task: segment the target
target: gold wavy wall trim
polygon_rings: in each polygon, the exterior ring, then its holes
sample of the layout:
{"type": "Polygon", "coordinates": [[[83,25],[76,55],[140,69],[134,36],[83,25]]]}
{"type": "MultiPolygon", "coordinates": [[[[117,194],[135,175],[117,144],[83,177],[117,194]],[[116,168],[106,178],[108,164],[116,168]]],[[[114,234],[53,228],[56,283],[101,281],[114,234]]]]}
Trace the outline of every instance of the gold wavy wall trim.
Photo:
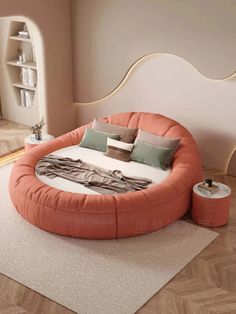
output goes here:
{"type": "Polygon", "coordinates": [[[187,63],[202,76],[210,80],[217,81],[221,81],[233,79],[236,79],[236,69],[233,73],[226,77],[222,78],[212,78],[208,77],[203,74],[195,67],[189,62],[183,58],[179,56],[173,54],[167,53],[152,53],[143,56],[133,63],[126,73],[124,77],[114,90],[105,96],[96,100],[89,102],[75,102],[74,105],[82,106],[87,105],[93,104],[97,104],[111,97],[123,87],[131,75],[137,70],[139,66],[151,59],[166,55],[174,56],[185,61],[187,63]]]}

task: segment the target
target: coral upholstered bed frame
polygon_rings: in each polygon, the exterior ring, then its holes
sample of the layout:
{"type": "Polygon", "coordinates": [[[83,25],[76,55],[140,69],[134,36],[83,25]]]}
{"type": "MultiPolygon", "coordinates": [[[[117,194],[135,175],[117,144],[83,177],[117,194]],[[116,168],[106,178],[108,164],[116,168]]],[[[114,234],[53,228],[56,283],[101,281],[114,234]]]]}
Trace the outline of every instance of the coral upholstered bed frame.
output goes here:
{"type": "MultiPolygon", "coordinates": [[[[9,187],[12,203],[21,215],[31,223],[45,230],[64,235],[83,238],[102,239],[120,238],[137,235],[157,230],[175,221],[185,214],[191,204],[192,186],[202,178],[202,169],[197,146],[190,132],[179,123],[169,118],[171,111],[165,115],[158,113],[158,97],[155,90],[155,84],[161,84],[161,79],[156,72],[156,81],[151,84],[145,79],[146,67],[150,67],[148,72],[153,71],[152,65],[145,63],[139,70],[134,69],[135,74],[132,79],[124,81],[121,87],[116,90],[113,94],[100,101],[79,106],[79,120],[82,126],[71,132],[32,149],[16,162],[11,175],[9,187]],[[149,132],[172,138],[181,138],[181,144],[174,158],[171,173],[164,181],[145,190],[121,194],[105,195],[91,195],[67,192],[50,187],[39,180],[35,175],[35,167],[39,159],[43,156],[61,148],[80,144],[86,125],[90,127],[94,116],[98,118],[103,118],[108,123],[124,126],[141,128],[149,132]],[[142,112],[143,110],[157,113],[142,112]],[[155,104],[155,110],[151,110],[155,104]],[[149,99],[150,103],[145,102],[149,99]]],[[[166,109],[168,112],[168,100],[172,91],[166,94],[166,109]]],[[[178,73],[178,67],[174,67],[173,71],[178,73]]],[[[173,66],[172,60],[170,57],[169,62],[173,66]]]]}
{"type": "Polygon", "coordinates": [[[84,126],[51,141],[33,148],[17,161],[13,169],[10,180],[10,194],[13,204],[21,215],[31,223],[45,230],[64,235],[84,238],[101,239],[119,238],[137,235],[153,231],[170,224],[185,214],[189,207],[191,202],[192,186],[202,178],[201,165],[196,144],[190,133],[182,126],[176,122],[166,117],[157,114],[128,112],[114,115],[105,119],[109,123],[132,127],[138,127],[150,132],[172,138],[181,138],[181,144],[174,158],[171,173],[164,181],[149,188],[141,191],[109,195],[92,195],[67,192],[51,187],[38,180],[35,174],[35,167],[39,159],[43,156],[61,148],[79,144],[83,136],[85,128],[84,126]]]}

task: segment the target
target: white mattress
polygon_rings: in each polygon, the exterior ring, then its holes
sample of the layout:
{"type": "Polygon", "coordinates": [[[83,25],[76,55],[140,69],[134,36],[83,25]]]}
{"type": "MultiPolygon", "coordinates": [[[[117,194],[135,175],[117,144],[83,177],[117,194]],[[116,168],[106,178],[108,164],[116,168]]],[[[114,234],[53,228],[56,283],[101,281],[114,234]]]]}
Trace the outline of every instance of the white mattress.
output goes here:
{"type": "MultiPolygon", "coordinates": [[[[86,148],[80,147],[76,145],[57,150],[53,154],[64,157],[68,157],[74,159],[80,159],[84,161],[103,168],[110,170],[121,170],[124,175],[131,176],[136,176],[148,178],[152,180],[152,182],[149,186],[159,183],[165,179],[170,173],[172,169],[162,170],[154,167],[139,163],[133,161],[127,162],[120,161],[103,155],[103,153],[98,151],[86,148]]],[[[64,191],[80,193],[85,194],[100,194],[80,184],[58,177],[51,179],[45,176],[41,176],[36,174],[39,180],[46,184],[50,186],[64,191]]]]}

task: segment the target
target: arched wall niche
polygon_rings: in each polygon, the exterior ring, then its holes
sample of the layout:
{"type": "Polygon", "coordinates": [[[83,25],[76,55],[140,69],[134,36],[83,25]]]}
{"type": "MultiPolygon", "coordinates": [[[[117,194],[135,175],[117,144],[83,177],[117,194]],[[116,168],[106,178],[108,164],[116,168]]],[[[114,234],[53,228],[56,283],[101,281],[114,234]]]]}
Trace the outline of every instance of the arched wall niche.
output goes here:
{"type": "Polygon", "coordinates": [[[14,18],[25,20],[32,30],[36,39],[38,68],[39,79],[38,83],[39,109],[41,117],[45,117],[47,121],[46,131],[57,136],[75,128],[77,124],[76,111],[73,101],[72,70],[71,41],[70,32],[71,32],[70,7],[70,1],[65,0],[57,1],[59,0],[41,1],[33,0],[29,1],[23,0],[14,0],[10,1],[0,0],[0,18],[14,18]]]}
{"type": "MultiPolygon", "coordinates": [[[[37,63],[37,88],[34,102],[33,106],[30,110],[30,113],[28,118],[29,122],[25,124],[31,125],[35,124],[43,117],[48,121],[47,105],[44,85],[43,82],[45,82],[44,51],[42,35],[37,25],[30,19],[26,17],[20,16],[10,16],[6,17],[0,17],[0,22],[1,31],[0,29],[1,39],[5,38],[4,39],[0,48],[1,53],[0,56],[1,58],[0,63],[2,68],[1,71],[2,74],[0,78],[1,91],[2,91],[1,95],[5,95],[2,98],[2,109],[13,104],[16,105],[12,108],[13,114],[12,118],[6,117],[10,120],[18,122],[16,118],[24,120],[24,117],[17,117],[17,115],[28,115],[27,109],[24,109],[24,111],[19,112],[15,109],[18,109],[17,99],[15,99],[14,94],[14,88],[10,79],[10,75],[12,68],[7,65],[6,62],[9,61],[9,56],[11,56],[11,59],[15,58],[16,53],[15,49],[11,52],[11,40],[9,40],[9,36],[12,35],[12,28],[14,28],[14,25],[18,23],[25,23],[28,27],[33,47],[34,47],[37,63]],[[14,114],[14,110],[16,111],[14,114]]],[[[48,125],[45,128],[47,131],[48,125]]],[[[20,71],[16,74],[18,75],[20,71]]]]}

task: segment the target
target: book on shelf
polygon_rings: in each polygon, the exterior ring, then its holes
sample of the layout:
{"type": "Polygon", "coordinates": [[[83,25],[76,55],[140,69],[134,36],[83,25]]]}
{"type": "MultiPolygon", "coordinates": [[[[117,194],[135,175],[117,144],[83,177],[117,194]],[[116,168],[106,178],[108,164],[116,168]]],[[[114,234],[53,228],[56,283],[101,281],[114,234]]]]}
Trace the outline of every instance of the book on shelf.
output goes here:
{"type": "Polygon", "coordinates": [[[26,90],[22,89],[20,91],[20,101],[21,101],[20,105],[25,107],[26,106],[25,97],[25,91],[26,90]]]}
{"type": "Polygon", "coordinates": [[[23,89],[21,89],[20,92],[20,98],[21,102],[20,105],[25,107],[29,108],[33,106],[34,96],[34,91],[27,90],[23,89]]]}
{"type": "Polygon", "coordinates": [[[33,91],[25,90],[25,106],[29,108],[30,107],[32,107],[34,98],[34,93],[33,91]]]}
{"type": "Polygon", "coordinates": [[[33,69],[28,68],[28,86],[33,87],[35,87],[37,83],[37,71],[33,69]]]}
{"type": "Polygon", "coordinates": [[[22,84],[26,86],[33,87],[35,87],[37,83],[37,71],[33,69],[27,67],[23,67],[22,69],[21,67],[21,73],[20,75],[22,84]]]}

